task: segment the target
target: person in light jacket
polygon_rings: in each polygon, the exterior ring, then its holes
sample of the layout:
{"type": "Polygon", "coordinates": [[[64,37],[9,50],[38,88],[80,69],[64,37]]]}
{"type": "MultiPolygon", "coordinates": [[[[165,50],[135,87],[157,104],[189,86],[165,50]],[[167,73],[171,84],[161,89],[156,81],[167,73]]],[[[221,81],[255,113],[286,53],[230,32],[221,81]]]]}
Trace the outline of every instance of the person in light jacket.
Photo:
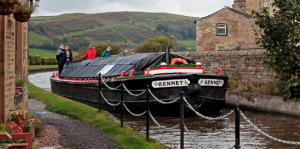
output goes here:
{"type": "Polygon", "coordinates": [[[72,52],[69,50],[69,46],[67,45],[65,46],[66,56],[66,64],[67,66],[71,63],[72,59],[72,52]]]}

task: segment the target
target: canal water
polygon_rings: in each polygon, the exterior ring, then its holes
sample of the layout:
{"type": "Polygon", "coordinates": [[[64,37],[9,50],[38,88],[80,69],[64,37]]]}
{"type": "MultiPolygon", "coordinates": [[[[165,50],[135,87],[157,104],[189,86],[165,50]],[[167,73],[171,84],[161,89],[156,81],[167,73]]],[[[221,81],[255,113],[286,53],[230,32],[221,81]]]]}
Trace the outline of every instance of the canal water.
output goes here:
{"type": "MultiPolygon", "coordinates": [[[[190,136],[186,133],[184,137],[185,139],[185,148],[197,148],[194,142],[196,141],[203,147],[207,149],[228,149],[234,146],[235,138],[235,119],[234,114],[223,120],[210,121],[197,117],[185,117],[185,123],[195,139],[193,141],[190,136]]],[[[244,114],[255,124],[261,129],[272,136],[287,141],[300,141],[300,118],[298,117],[286,116],[264,112],[257,112],[241,108],[244,114]]],[[[240,135],[241,139],[241,149],[300,149],[300,146],[293,145],[289,145],[277,142],[265,137],[257,132],[241,117],[241,131],[240,135]]],[[[171,148],[179,148],[180,138],[180,133],[179,129],[171,130],[164,130],[159,127],[152,121],[150,121],[150,137],[153,138],[171,148]]],[[[29,74],[29,81],[35,85],[51,92],[50,82],[49,79],[53,72],[42,72],[44,73],[29,74]]],[[[135,117],[127,115],[124,118],[124,123],[129,126],[139,131],[144,134],[146,134],[146,117],[135,117]]],[[[171,127],[179,123],[180,119],[176,117],[155,117],[159,124],[167,127],[171,127]]],[[[234,108],[226,107],[225,106],[219,116],[226,114],[234,108]]],[[[113,114],[118,118],[121,116],[118,114],[113,114]]]]}

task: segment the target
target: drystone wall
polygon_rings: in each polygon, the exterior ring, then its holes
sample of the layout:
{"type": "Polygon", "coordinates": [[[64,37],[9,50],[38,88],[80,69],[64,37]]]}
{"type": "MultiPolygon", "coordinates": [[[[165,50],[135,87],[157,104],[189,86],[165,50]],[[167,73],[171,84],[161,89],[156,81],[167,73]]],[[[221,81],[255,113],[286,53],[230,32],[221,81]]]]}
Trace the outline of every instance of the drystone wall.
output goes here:
{"type": "Polygon", "coordinates": [[[184,56],[193,58],[196,62],[201,62],[204,70],[214,74],[216,69],[221,68],[225,74],[226,74],[230,77],[239,77],[244,84],[259,83],[265,83],[275,81],[275,73],[271,71],[265,69],[262,61],[262,57],[265,51],[264,49],[255,49],[257,50],[234,51],[214,51],[192,52],[173,52],[176,54],[184,56]]]}

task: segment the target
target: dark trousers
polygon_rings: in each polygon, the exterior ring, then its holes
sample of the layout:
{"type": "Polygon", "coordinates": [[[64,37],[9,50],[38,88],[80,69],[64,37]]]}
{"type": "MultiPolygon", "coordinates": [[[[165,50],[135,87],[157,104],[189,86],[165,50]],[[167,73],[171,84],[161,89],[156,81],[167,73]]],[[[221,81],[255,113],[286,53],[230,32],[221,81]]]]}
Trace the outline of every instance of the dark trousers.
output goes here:
{"type": "Polygon", "coordinates": [[[58,67],[59,75],[60,75],[63,69],[64,65],[65,64],[59,64],[58,67]]]}

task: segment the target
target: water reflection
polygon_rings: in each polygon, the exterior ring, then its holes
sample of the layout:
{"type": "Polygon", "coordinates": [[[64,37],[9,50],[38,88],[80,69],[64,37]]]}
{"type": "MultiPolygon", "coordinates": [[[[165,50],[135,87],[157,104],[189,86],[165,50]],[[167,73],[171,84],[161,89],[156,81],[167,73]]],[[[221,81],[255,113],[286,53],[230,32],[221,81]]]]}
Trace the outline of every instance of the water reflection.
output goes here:
{"type": "MultiPolygon", "coordinates": [[[[206,120],[202,118],[196,117],[185,118],[185,122],[188,128],[192,133],[198,143],[202,146],[208,149],[227,149],[234,146],[235,138],[235,119],[234,114],[224,120],[212,121],[206,120]]],[[[299,118],[266,113],[267,112],[255,112],[242,109],[244,114],[255,124],[261,129],[272,136],[283,140],[292,141],[300,141],[300,127],[299,118]]],[[[246,149],[299,149],[300,146],[288,145],[276,142],[259,134],[248,125],[241,117],[241,148],[246,149]]],[[[151,137],[172,148],[179,148],[180,133],[179,129],[173,130],[163,130],[150,120],[150,137],[151,137]]],[[[51,92],[50,82],[49,79],[53,72],[44,72],[46,73],[29,74],[29,81],[35,85],[51,92]]],[[[124,118],[125,124],[137,130],[146,135],[146,117],[135,117],[127,115],[124,118]]],[[[162,126],[171,127],[179,123],[180,119],[176,117],[154,117],[162,126]]],[[[197,148],[190,136],[186,132],[185,137],[185,148],[197,148]]],[[[232,110],[232,108],[224,108],[220,115],[224,115],[232,110]]],[[[121,116],[117,114],[113,114],[118,118],[121,116]]]]}

